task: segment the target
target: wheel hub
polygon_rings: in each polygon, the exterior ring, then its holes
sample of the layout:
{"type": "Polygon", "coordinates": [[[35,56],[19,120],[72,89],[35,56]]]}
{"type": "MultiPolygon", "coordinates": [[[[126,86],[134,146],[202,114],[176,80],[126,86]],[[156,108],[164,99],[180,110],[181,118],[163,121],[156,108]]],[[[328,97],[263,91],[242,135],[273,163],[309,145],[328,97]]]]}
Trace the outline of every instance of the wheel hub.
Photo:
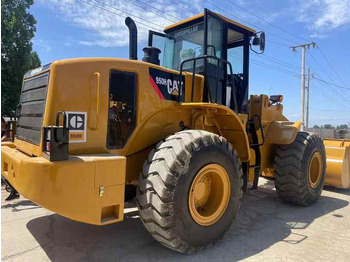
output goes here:
{"type": "Polygon", "coordinates": [[[208,226],[214,224],[224,214],[230,198],[230,182],[229,177],[225,169],[221,166],[217,164],[210,164],[203,167],[196,175],[192,183],[189,194],[189,210],[191,215],[195,222],[203,226],[208,226]]]}
{"type": "Polygon", "coordinates": [[[202,177],[198,183],[194,188],[194,192],[195,204],[196,209],[198,209],[204,206],[207,202],[209,198],[211,190],[211,181],[209,176],[207,175],[206,175],[202,177]]]}
{"type": "Polygon", "coordinates": [[[316,188],[317,188],[320,183],[322,175],[322,157],[320,153],[321,152],[315,152],[311,158],[309,166],[309,176],[308,174],[309,182],[310,186],[315,189],[316,188]]]}

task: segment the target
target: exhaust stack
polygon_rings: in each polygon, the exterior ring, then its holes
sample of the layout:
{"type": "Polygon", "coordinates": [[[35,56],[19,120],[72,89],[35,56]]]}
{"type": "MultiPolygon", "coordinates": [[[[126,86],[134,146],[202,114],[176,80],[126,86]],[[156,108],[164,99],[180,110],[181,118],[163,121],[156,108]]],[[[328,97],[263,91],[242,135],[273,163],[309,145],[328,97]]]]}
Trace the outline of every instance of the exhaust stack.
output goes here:
{"type": "Polygon", "coordinates": [[[129,29],[129,59],[133,60],[137,60],[138,59],[137,54],[137,28],[135,22],[129,17],[128,16],[125,20],[125,23],[126,25],[129,29]]]}

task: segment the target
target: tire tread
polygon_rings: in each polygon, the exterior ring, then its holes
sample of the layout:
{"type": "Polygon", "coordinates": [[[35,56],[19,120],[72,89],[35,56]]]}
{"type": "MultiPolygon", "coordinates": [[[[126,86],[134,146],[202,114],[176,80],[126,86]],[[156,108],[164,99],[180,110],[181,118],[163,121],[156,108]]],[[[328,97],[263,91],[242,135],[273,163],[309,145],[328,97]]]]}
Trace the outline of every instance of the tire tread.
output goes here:
{"type": "MultiPolygon", "coordinates": [[[[184,130],[168,137],[164,140],[159,142],[149,155],[143,166],[143,170],[139,182],[139,188],[137,191],[137,204],[139,209],[141,220],[145,227],[158,242],[167,247],[183,253],[192,253],[204,248],[193,247],[177,236],[175,223],[173,217],[173,200],[177,183],[179,176],[180,169],[188,168],[189,162],[189,158],[194,151],[198,151],[201,145],[219,144],[223,148],[230,150],[233,158],[240,168],[240,178],[242,181],[242,173],[240,159],[230,143],[224,138],[210,132],[198,130],[184,130]],[[177,168],[174,169],[174,163],[177,168]]],[[[242,198],[242,189],[239,193],[239,198],[242,198]]]]}

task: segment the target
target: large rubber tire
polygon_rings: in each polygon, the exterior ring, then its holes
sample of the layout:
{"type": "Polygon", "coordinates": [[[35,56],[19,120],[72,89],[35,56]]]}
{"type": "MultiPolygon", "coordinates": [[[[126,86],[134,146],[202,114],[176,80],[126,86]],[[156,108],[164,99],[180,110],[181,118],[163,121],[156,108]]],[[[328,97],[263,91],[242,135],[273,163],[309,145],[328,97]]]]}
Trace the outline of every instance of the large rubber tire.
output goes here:
{"type": "Polygon", "coordinates": [[[308,206],[316,202],[321,195],[324,184],[326,165],[326,161],[325,148],[323,142],[317,134],[315,134],[304,132],[299,132],[294,142],[289,145],[281,145],[278,149],[275,158],[275,185],[277,193],[282,200],[288,203],[304,206],[308,206]],[[317,152],[320,154],[322,159],[321,163],[322,167],[319,181],[317,186],[312,187],[309,181],[309,176],[310,162],[313,156],[317,152]]]}
{"type": "Polygon", "coordinates": [[[148,159],[144,164],[142,173],[140,177],[137,195],[137,201],[141,219],[145,227],[155,239],[165,246],[182,253],[192,253],[213,244],[224,236],[229,230],[237,213],[242,195],[242,175],[241,164],[236,152],[226,139],[210,132],[195,130],[186,130],[175,134],[158,143],[156,147],[149,155],[148,159]],[[195,222],[190,213],[188,201],[191,184],[198,171],[208,164],[219,164],[226,170],[230,181],[230,194],[227,207],[221,217],[213,224],[209,226],[202,226],[195,222]]]}

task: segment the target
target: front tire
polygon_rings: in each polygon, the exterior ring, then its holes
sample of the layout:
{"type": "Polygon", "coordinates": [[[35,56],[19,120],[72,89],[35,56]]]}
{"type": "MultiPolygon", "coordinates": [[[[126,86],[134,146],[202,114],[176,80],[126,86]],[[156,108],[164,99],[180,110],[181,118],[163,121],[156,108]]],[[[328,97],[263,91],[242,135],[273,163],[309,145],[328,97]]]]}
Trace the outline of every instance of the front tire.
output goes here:
{"type": "Polygon", "coordinates": [[[283,145],[278,148],[275,158],[275,184],[276,190],[280,198],[285,202],[297,205],[308,206],[316,202],[319,198],[322,192],[325,177],[326,165],[326,161],[325,148],[323,142],[318,135],[305,132],[299,132],[294,142],[289,145],[283,145]]]}
{"type": "Polygon", "coordinates": [[[151,152],[143,167],[143,171],[140,177],[137,193],[137,201],[141,219],[145,227],[157,241],[169,248],[184,253],[191,253],[211,245],[224,236],[230,228],[236,216],[242,194],[242,173],[240,160],[229,142],[224,138],[210,132],[195,130],[186,130],[175,134],[158,143],[156,149],[151,152]]]}

